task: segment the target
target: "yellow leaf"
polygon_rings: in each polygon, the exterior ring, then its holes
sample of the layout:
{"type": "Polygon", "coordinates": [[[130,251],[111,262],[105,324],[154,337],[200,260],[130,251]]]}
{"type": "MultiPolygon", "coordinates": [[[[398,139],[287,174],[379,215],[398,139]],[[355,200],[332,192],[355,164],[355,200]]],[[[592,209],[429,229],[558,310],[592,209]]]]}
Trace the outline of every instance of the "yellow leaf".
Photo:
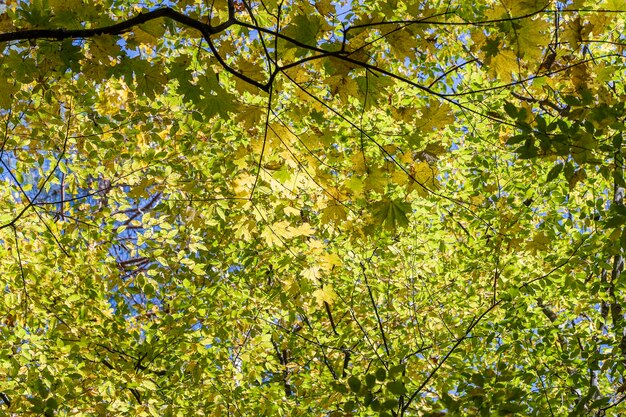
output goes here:
{"type": "Polygon", "coordinates": [[[326,79],[326,82],[329,87],[330,92],[332,96],[337,96],[343,101],[347,101],[349,97],[353,97],[357,96],[358,92],[358,85],[353,78],[346,74],[341,74],[339,75],[334,75],[326,79]]]}
{"type": "Polygon", "coordinates": [[[321,220],[325,223],[329,223],[331,222],[338,223],[346,219],[347,215],[345,208],[342,205],[338,204],[331,203],[323,209],[321,220]]]}
{"type": "Polygon", "coordinates": [[[314,5],[317,10],[320,14],[324,16],[333,15],[336,13],[335,6],[331,0],[316,0],[314,5]]]}
{"type": "Polygon", "coordinates": [[[330,254],[326,253],[328,254],[324,254],[321,258],[321,268],[325,270],[326,271],[330,271],[336,266],[338,267],[342,265],[342,262],[338,255],[334,253],[330,254]]]}
{"type": "Polygon", "coordinates": [[[134,30],[134,36],[137,41],[141,44],[145,44],[151,46],[151,47],[156,46],[158,41],[162,38],[165,32],[165,26],[161,22],[157,20],[153,20],[143,24],[134,30]]]}
{"type": "Polygon", "coordinates": [[[238,61],[236,66],[239,71],[245,75],[251,78],[263,82],[266,78],[266,68],[264,64],[247,59],[243,59],[238,61]]]}
{"type": "Polygon", "coordinates": [[[577,16],[575,19],[568,22],[564,25],[565,29],[561,38],[570,44],[571,49],[576,50],[578,49],[583,37],[583,32],[584,28],[581,22],[580,16],[577,16]]]}
{"type": "Polygon", "coordinates": [[[435,180],[436,170],[425,161],[421,161],[411,166],[410,172],[416,181],[411,180],[408,187],[409,191],[416,190],[419,195],[424,197],[428,195],[427,188],[432,190],[435,186],[435,180]]]}
{"type": "Polygon", "coordinates": [[[369,175],[365,178],[365,185],[367,189],[375,191],[381,193],[384,191],[385,187],[388,183],[387,173],[378,167],[373,167],[375,168],[370,169],[369,175]]]}
{"type": "Polygon", "coordinates": [[[271,247],[272,246],[278,246],[282,244],[281,240],[277,235],[273,228],[267,227],[266,226],[261,234],[261,237],[263,237],[267,245],[271,247]]]}
{"type": "Polygon", "coordinates": [[[323,253],[325,249],[325,246],[323,242],[318,240],[310,240],[308,244],[308,249],[307,253],[311,254],[312,255],[317,255],[323,253]]]}
{"type": "Polygon", "coordinates": [[[387,36],[387,40],[391,46],[391,51],[395,58],[399,60],[403,60],[409,57],[414,56],[413,48],[415,44],[415,37],[408,30],[404,29],[400,29],[387,36]]]}
{"type": "Polygon", "coordinates": [[[117,44],[118,39],[111,35],[99,35],[91,38],[88,44],[89,46],[89,54],[87,57],[90,55],[101,62],[108,63],[109,59],[104,59],[102,58],[116,57],[120,52],[120,48],[117,44]]]}
{"type": "Polygon", "coordinates": [[[288,221],[286,220],[282,220],[271,225],[271,228],[275,234],[279,235],[281,237],[290,238],[288,237],[293,237],[291,232],[290,229],[290,225],[288,221]]]}
{"type": "Polygon", "coordinates": [[[255,181],[255,176],[251,174],[242,174],[236,178],[233,182],[233,189],[237,197],[246,197],[250,194],[252,186],[255,181]]]}
{"type": "Polygon", "coordinates": [[[0,15],[0,32],[8,32],[13,30],[14,28],[13,20],[8,14],[4,13],[3,13],[1,14],[0,15]]]}
{"type": "MultiPolygon", "coordinates": [[[[256,106],[252,106],[242,105],[240,108],[241,111],[236,114],[235,116],[237,120],[242,123],[244,128],[249,129],[258,127],[261,120],[265,117],[265,113],[260,107],[256,106]]],[[[246,83],[246,87],[250,85],[246,83]]]]}
{"type": "Polygon", "coordinates": [[[454,117],[450,105],[446,103],[440,103],[434,100],[429,103],[429,105],[421,108],[420,110],[422,114],[421,118],[422,124],[417,127],[424,132],[441,129],[454,122],[454,117]]]}
{"type": "Polygon", "coordinates": [[[550,240],[544,232],[537,232],[533,237],[531,241],[527,243],[527,249],[534,253],[538,251],[542,251],[546,249],[550,244],[550,240]]]}
{"type": "Polygon", "coordinates": [[[275,141],[281,142],[288,146],[293,146],[298,140],[297,136],[288,128],[281,123],[272,123],[268,132],[268,137],[275,141]]]}
{"type": "Polygon", "coordinates": [[[333,289],[332,285],[328,284],[322,286],[322,288],[317,290],[313,292],[313,296],[315,297],[317,302],[319,306],[322,306],[325,302],[331,306],[337,296],[333,289]]]}
{"type": "Polygon", "coordinates": [[[13,95],[18,89],[14,83],[2,77],[0,80],[0,107],[6,108],[10,108],[11,104],[13,100],[13,95]]]}
{"type": "Polygon", "coordinates": [[[300,216],[301,213],[300,210],[290,206],[287,206],[283,208],[283,212],[288,216],[300,216]]]}
{"type": "Polygon", "coordinates": [[[550,0],[500,0],[499,2],[507,12],[508,16],[506,17],[518,17],[528,15],[537,12],[546,6],[546,3],[550,0]]]}
{"type": "Polygon", "coordinates": [[[312,236],[315,232],[315,230],[316,229],[312,228],[310,224],[305,222],[297,227],[289,229],[289,237],[308,236],[312,236]]]}
{"type": "Polygon", "coordinates": [[[541,19],[536,20],[528,21],[523,21],[520,27],[516,30],[518,55],[529,61],[538,60],[543,56],[545,47],[547,46],[551,38],[549,22],[541,19]]]}
{"type": "Polygon", "coordinates": [[[313,265],[308,268],[302,271],[301,275],[305,278],[311,282],[315,283],[318,282],[319,269],[321,268],[317,267],[319,266],[313,265]]]}
{"type": "Polygon", "coordinates": [[[598,7],[599,9],[606,10],[620,11],[622,12],[626,11],[626,2],[625,4],[623,0],[604,0],[603,4],[598,7]]]}
{"type": "Polygon", "coordinates": [[[512,50],[506,49],[500,51],[496,56],[492,58],[489,67],[489,74],[497,78],[506,83],[511,82],[513,74],[517,72],[518,68],[518,63],[516,54],[512,50]]]}
{"type": "Polygon", "coordinates": [[[241,223],[235,227],[235,235],[239,238],[244,241],[249,241],[252,239],[252,235],[251,230],[255,230],[256,226],[257,225],[251,222],[244,222],[246,223],[241,223]]]}

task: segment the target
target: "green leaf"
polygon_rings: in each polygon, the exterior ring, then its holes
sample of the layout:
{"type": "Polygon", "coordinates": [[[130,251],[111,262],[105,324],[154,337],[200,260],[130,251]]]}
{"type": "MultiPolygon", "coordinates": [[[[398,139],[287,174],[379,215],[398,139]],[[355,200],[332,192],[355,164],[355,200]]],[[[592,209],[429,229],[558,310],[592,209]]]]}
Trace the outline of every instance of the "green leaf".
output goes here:
{"type": "Polygon", "coordinates": [[[386,410],[392,410],[398,407],[399,402],[395,399],[388,399],[390,400],[386,400],[382,405],[382,408],[386,410]]]}
{"type": "Polygon", "coordinates": [[[358,377],[352,376],[348,378],[348,384],[352,392],[357,393],[360,391],[361,386],[361,382],[358,377]]]}
{"type": "Polygon", "coordinates": [[[374,399],[369,405],[372,410],[375,411],[380,411],[381,409],[381,403],[378,399],[374,399]]]}
{"type": "Polygon", "coordinates": [[[506,101],[504,105],[504,109],[508,116],[514,119],[517,118],[518,112],[518,111],[515,105],[514,105],[510,102],[506,101]]]}
{"type": "Polygon", "coordinates": [[[349,392],[348,388],[343,384],[342,383],[334,382],[331,385],[334,391],[346,394],[347,393],[349,392]]]}
{"type": "MultiPolygon", "coordinates": [[[[284,30],[285,35],[295,39],[307,45],[316,45],[316,39],[318,34],[322,27],[322,21],[320,17],[314,14],[298,14],[293,19],[291,24],[287,26],[284,30]]],[[[297,47],[293,43],[286,41],[284,47],[290,48],[297,47]]]]}
{"type": "Polygon", "coordinates": [[[405,369],[405,365],[403,364],[399,364],[401,365],[396,365],[391,367],[389,370],[388,375],[390,378],[394,378],[394,377],[403,373],[405,369]]]}
{"type": "Polygon", "coordinates": [[[411,205],[408,203],[401,202],[388,199],[384,199],[377,202],[372,205],[372,209],[375,223],[388,230],[396,230],[399,228],[405,227],[410,223],[406,215],[411,212],[411,205]]]}
{"type": "Polygon", "coordinates": [[[626,216],[618,214],[614,214],[608,218],[605,223],[605,228],[610,229],[619,228],[626,224],[626,216]]]}
{"type": "Polygon", "coordinates": [[[351,400],[349,400],[344,404],[343,409],[346,412],[350,412],[354,411],[357,407],[355,401],[351,400]]]}
{"type": "Polygon", "coordinates": [[[564,166],[561,162],[557,162],[549,172],[547,175],[546,179],[546,183],[549,183],[555,180],[562,171],[564,166]]]}
{"type": "Polygon", "coordinates": [[[404,385],[401,381],[391,381],[386,384],[386,388],[393,394],[398,396],[406,394],[406,389],[404,385]]]}

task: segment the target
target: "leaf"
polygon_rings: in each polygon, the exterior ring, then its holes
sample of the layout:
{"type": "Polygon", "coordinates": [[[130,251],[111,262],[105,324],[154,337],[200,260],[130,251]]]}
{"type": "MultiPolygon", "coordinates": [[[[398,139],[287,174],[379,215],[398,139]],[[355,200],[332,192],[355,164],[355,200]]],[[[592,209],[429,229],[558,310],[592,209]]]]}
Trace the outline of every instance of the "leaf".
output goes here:
{"type": "Polygon", "coordinates": [[[13,95],[19,90],[16,84],[7,79],[0,79],[0,107],[6,109],[10,107],[13,100],[13,95]]]}
{"type": "Polygon", "coordinates": [[[541,59],[544,54],[544,51],[550,41],[550,37],[549,33],[551,29],[549,23],[541,20],[536,20],[532,21],[524,21],[516,28],[515,35],[515,47],[518,48],[518,57],[529,61],[534,62],[541,59]]]}
{"type": "Polygon", "coordinates": [[[510,50],[506,49],[504,50],[500,50],[490,61],[488,70],[491,75],[505,83],[511,82],[513,74],[516,73],[519,67],[516,54],[510,50]]]}
{"type": "Polygon", "coordinates": [[[350,388],[352,392],[357,393],[359,392],[361,388],[361,384],[360,380],[356,377],[354,376],[350,376],[347,381],[350,388]]]}
{"type": "Polygon", "coordinates": [[[429,131],[442,129],[449,125],[453,122],[454,118],[452,110],[449,104],[436,101],[431,101],[428,106],[420,108],[422,115],[417,124],[421,131],[429,131]]]}
{"type": "Polygon", "coordinates": [[[568,184],[570,189],[573,189],[576,185],[579,182],[585,179],[586,177],[586,171],[581,168],[577,168],[568,180],[568,184]]]}
{"type": "Polygon", "coordinates": [[[343,410],[346,412],[351,412],[355,410],[357,406],[356,405],[355,401],[352,400],[348,400],[344,405],[343,410]]]}
{"type": "Polygon", "coordinates": [[[559,162],[557,162],[549,172],[547,175],[546,182],[547,183],[554,181],[556,179],[563,169],[563,163],[559,162]]]}
{"type": "Polygon", "coordinates": [[[410,171],[412,178],[409,183],[408,188],[410,190],[416,190],[419,195],[423,197],[427,197],[436,184],[435,180],[435,176],[437,173],[436,169],[431,166],[427,161],[421,161],[412,165],[410,171]]]}
{"type": "Polygon", "coordinates": [[[345,394],[349,392],[347,387],[343,384],[337,382],[333,382],[331,385],[336,392],[344,393],[345,394]]]}
{"type": "Polygon", "coordinates": [[[390,200],[391,199],[384,199],[372,204],[372,211],[375,224],[389,230],[394,231],[400,228],[405,227],[409,224],[407,214],[411,212],[411,208],[410,204],[402,202],[390,200]]]}
{"type": "Polygon", "coordinates": [[[150,98],[154,98],[159,93],[163,91],[167,79],[162,68],[156,65],[151,64],[145,61],[133,61],[134,80],[137,86],[137,90],[138,94],[143,94],[150,98]]]}
{"type": "MultiPolygon", "coordinates": [[[[285,35],[293,38],[307,45],[316,45],[316,39],[318,34],[322,28],[323,25],[320,17],[316,15],[306,14],[298,14],[293,19],[291,23],[284,30],[285,35]]],[[[287,42],[284,45],[289,48],[295,48],[294,44],[287,42]]]]}
{"type": "Polygon", "coordinates": [[[508,116],[514,119],[516,119],[518,114],[518,110],[517,107],[510,102],[506,101],[504,105],[504,109],[508,116]]]}
{"type": "Polygon", "coordinates": [[[391,381],[386,384],[386,388],[393,394],[399,396],[403,395],[407,393],[407,391],[403,383],[399,381],[391,381]]]}
{"type": "Polygon", "coordinates": [[[337,295],[334,291],[332,285],[328,284],[322,286],[322,288],[317,290],[313,292],[313,296],[314,296],[319,306],[323,306],[325,302],[329,305],[332,305],[337,297],[337,295]]]}
{"type": "Polygon", "coordinates": [[[394,399],[391,399],[387,400],[383,403],[381,408],[384,409],[388,410],[392,410],[398,407],[398,400],[394,399]]]}
{"type": "Polygon", "coordinates": [[[331,0],[316,0],[314,5],[315,7],[321,15],[326,16],[330,15],[334,15],[336,11],[335,5],[333,4],[331,0]]]}
{"type": "Polygon", "coordinates": [[[345,209],[343,205],[338,204],[334,201],[322,210],[322,215],[321,220],[325,223],[335,223],[339,224],[347,218],[347,214],[345,209]]]}
{"type": "Polygon", "coordinates": [[[396,365],[389,368],[388,375],[389,378],[392,378],[400,374],[405,371],[405,365],[403,364],[399,364],[401,365],[396,365]]]}

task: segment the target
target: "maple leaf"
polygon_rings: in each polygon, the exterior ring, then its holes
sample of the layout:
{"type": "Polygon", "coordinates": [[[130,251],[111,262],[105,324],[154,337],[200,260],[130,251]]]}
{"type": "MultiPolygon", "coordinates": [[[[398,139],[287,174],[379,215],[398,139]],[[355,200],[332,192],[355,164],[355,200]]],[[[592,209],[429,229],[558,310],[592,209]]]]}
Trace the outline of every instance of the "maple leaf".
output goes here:
{"type": "Polygon", "coordinates": [[[348,217],[345,208],[341,205],[333,202],[327,206],[323,209],[323,213],[321,218],[324,223],[331,223],[331,222],[339,224],[348,217]]]}
{"type": "Polygon", "coordinates": [[[411,211],[411,206],[407,203],[386,199],[384,199],[377,202],[372,205],[372,211],[375,223],[376,224],[385,228],[386,229],[395,231],[400,228],[405,227],[410,223],[407,216],[411,211]]]}
{"type": "Polygon", "coordinates": [[[522,23],[515,31],[516,37],[514,41],[514,44],[518,50],[519,57],[529,61],[533,62],[539,59],[543,56],[545,48],[548,47],[549,39],[546,35],[551,29],[547,22],[539,20],[522,23]]]}
{"type": "Polygon", "coordinates": [[[422,115],[417,123],[420,130],[428,132],[428,131],[441,129],[449,125],[455,120],[450,105],[447,103],[442,103],[435,101],[431,101],[429,105],[420,109],[422,115]]]}
{"type": "Polygon", "coordinates": [[[490,61],[489,72],[492,76],[498,78],[506,83],[511,82],[513,76],[518,70],[519,66],[516,54],[510,50],[500,50],[490,61]]]}
{"type": "Polygon", "coordinates": [[[337,295],[333,289],[332,285],[328,284],[322,286],[322,288],[314,291],[313,294],[319,306],[323,306],[325,302],[329,305],[332,305],[337,297],[337,295]]]}

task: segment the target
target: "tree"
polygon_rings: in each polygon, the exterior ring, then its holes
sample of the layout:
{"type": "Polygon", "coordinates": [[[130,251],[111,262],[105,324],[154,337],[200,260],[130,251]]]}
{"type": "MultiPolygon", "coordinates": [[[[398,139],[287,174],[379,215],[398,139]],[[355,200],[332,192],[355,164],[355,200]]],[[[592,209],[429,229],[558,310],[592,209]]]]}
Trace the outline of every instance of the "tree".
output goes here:
{"type": "Polygon", "coordinates": [[[625,126],[624,3],[616,0],[380,1],[363,2],[232,0],[133,3],[116,0],[9,0],[0,6],[0,143],[0,278],[4,294],[0,306],[0,394],[3,415],[150,415],[159,416],[224,415],[432,416],[443,415],[620,415],[626,406],[625,228],[623,146],[625,126]]]}

